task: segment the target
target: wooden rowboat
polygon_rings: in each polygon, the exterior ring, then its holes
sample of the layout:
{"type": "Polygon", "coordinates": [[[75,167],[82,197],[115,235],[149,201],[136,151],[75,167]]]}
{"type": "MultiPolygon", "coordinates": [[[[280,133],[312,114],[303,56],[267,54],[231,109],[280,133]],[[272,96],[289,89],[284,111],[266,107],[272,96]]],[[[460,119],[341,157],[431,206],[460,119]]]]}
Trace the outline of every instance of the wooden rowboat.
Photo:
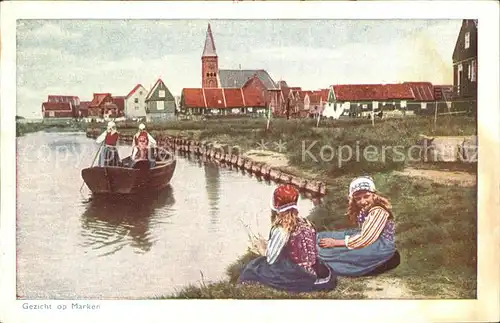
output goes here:
{"type": "Polygon", "coordinates": [[[157,161],[155,167],[150,168],[147,160],[137,162],[133,168],[130,167],[131,163],[130,157],[126,157],[121,162],[121,167],[93,167],[82,169],[81,174],[84,181],[94,195],[104,195],[137,194],[147,190],[153,190],[157,191],[166,187],[173,176],[176,166],[176,160],[172,159],[165,161],[157,161]]]}

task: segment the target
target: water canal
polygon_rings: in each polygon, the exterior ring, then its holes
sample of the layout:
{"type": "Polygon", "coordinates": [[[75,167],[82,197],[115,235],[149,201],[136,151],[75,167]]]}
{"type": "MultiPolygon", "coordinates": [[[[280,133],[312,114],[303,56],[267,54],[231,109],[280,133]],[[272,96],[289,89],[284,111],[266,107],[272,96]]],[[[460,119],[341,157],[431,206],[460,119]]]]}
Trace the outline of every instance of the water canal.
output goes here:
{"type": "MultiPolygon", "coordinates": [[[[259,180],[243,173],[198,160],[178,157],[177,167],[170,186],[165,190],[142,199],[98,200],[88,201],[89,190],[84,186],[83,195],[79,191],[82,183],[80,171],[91,164],[98,146],[82,133],[50,133],[38,132],[17,138],[18,165],[17,174],[17,293],[21,298],[40,299],[139,299],[171,294],[189,284],[200,284],[202,272],[205,283],[225,278],[226,267],[243,254],[248,245],[248,235],[243,223],[249,225],[255,233],[266,235],[269,227],[269,201],[274,184],[259,180]]],[[[299,204],[302,214],[308,214],[314,206],[311,200],[301,198],[299,204]]],[[[131,147],[123,146],[118,148],[122,158],[131,152],[131,147]]]]}

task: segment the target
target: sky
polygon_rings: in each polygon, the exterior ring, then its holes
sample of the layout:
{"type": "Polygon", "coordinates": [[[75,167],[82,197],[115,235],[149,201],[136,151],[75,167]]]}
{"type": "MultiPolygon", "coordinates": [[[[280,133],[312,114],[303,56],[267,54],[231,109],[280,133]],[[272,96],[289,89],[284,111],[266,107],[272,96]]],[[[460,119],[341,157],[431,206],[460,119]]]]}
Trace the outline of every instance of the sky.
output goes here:
{"type": "Polygon", "coordinates": [[[298,86],[308,90],[326,88],[334,84],[384,83],[410,81],[427,81],[437,84],[452,84],[452,54],[461,24],[461,20],[118,20],[18,20],[16,36],[17,46],[17,114],[29,118],[41,118],[41,105],[49,95],[76,95],[83,101],[91,100],[94,92],[107,92],[117,96],[126,95],[137,84],[141,82],[148,90],[160,77],[175,96],[180,95],[183,88],[201,87],[201,59],[208,23],[210,23],[219,60],[219,69],[266,69],[275,81],[284,80],[291,86],[298,86]]]}

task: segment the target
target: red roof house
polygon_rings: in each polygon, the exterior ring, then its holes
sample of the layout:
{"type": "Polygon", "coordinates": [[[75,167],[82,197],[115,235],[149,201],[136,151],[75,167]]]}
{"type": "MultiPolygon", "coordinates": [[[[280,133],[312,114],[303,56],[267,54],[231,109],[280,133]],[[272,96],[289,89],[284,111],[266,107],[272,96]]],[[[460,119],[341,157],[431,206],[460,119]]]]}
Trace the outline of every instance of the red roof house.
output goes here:
{"type": "Polygon", "coordinates": [[[74,111],[70,102],[45,102],[43,103],[42,104],[42,114],[43,118],[70,118],[74,117],[74,111]]]}
{"type": "Polygon", "coordinates": [[[431,82],[406,82],[402,84],[407,84],[410,88],[414,96],[414,101],[425,102],[435,101],[434,94],[434,88],[431,82]]]}

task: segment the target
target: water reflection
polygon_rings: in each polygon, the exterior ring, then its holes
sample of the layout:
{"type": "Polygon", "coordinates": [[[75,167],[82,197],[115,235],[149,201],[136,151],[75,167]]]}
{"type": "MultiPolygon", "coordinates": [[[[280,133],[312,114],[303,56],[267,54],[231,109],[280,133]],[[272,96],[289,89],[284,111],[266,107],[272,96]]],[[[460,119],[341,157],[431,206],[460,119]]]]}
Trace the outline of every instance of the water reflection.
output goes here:
{"type": "Polygon", "coordinates": [[[154,192],[148,196],[123,197],[110,199],[100,198],[93,199],[88,205],[81,218],[82,231],[81,235],[87,240],[83,243],[83,247],[90,248],[95,251],[102,250],[99,254],[100,257],[112,254],[120,250],[128,245],[133,248],[136,253],[146,253],[151,249],[155,241],[155,239],[152,233],[155,226],[161,223],[168,223],[168,221],[162,221],[174,214],[169,211],[175,202],[173,189],[170,185],[158,192],[154,192]],[[161,219],[156,210],[162,208],[161,219]]]}
{"type": "Polygon", "coordinates": [[[216,165],[207,162],[203,165],[205,173],[205,179],[206,183],[205,185],[208,199],[210,220],[211,224],[216,225],[220,222],[218,217],[219,211],[220,185],[220,169],[216,165]]]}

